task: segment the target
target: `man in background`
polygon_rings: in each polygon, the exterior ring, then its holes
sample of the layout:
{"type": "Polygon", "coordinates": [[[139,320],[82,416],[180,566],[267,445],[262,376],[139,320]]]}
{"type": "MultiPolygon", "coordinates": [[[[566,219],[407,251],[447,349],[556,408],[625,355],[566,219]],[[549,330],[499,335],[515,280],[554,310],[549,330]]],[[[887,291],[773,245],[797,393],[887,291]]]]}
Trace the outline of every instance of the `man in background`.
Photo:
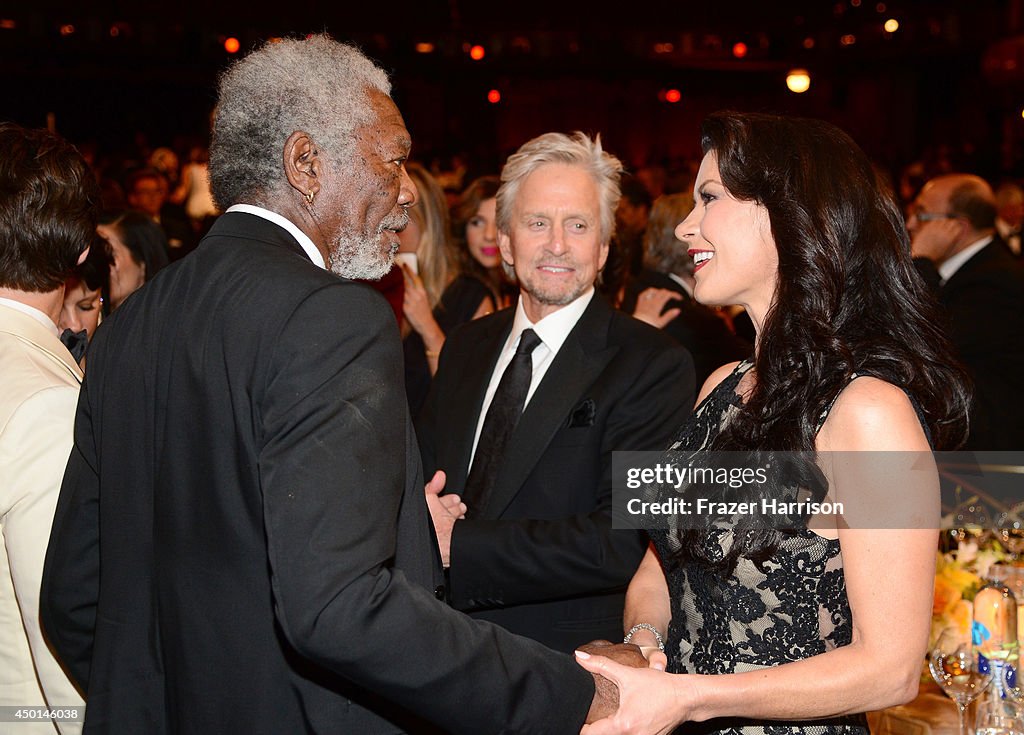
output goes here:
{"type": "Polygon", "coordinates": [[[965,450],[1024,450],[1024,394],[1020,389],[1020,377],[1024,372],[1024,272],[995,232],[996,206],[992,188],[980,177],[964,174],[950,174],[928,180],[912,206],[907,224],[911,237],[911,247],[919,272],[936,291],[947,320],[948,331],[961,359],[974,380],[974,398],[969,415],[970,431],[965,450]]]}
{"type": "Polygon", "coordinates": [[[88,165],[70,145],[45,131],[28,130],[3,122],[0,131],[0,288],[0,537],[0,707],[77,710],[77,721],[52,722],[49,718],[0,726],[6,732],[45,734],[82,732],[83,701],[47,647],[39,625],[39,589],[48,538],[64,470],[72,445],[74,416],[82,375],[77,363],[59,338],[57,323],[63,306],[65,278],[86,256],[95,231],[99,191],[88,165]]]}

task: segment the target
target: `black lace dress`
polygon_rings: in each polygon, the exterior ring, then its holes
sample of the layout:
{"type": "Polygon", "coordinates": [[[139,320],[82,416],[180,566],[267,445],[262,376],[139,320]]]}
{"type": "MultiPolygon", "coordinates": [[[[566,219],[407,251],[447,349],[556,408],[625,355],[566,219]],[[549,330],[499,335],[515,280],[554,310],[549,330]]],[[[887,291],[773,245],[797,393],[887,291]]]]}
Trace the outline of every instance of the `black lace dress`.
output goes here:
{"type": "MultiPolygon", "coordinates": [[[[761,567],[741,556],[734,571],[728,574],[700,562],[672,565],[679,543],[675,535],[665,530],[649,532],[664,566],[671,598],[672,619],[665,643],[670,673],[714,674],[740,673],[780,665],[830,651],[851,642],[852,625],[839,544],[807,530],[784,534],[777,552],[761,567]]],[[[869,733],[864,715],[805,721],[759,721],[731,718],[684,724],[676,733],[741,733],[745,735],[862,735],[869,733]]],[[[705,400],[681,430],[671,449],[692,451],[707,447],[741,402],[735,388],[753,363],[743,361],[705,400]]],[[[706,558],[722,558],[734,538],[730,530],[715,530],[706,536],[706,558]]]]}

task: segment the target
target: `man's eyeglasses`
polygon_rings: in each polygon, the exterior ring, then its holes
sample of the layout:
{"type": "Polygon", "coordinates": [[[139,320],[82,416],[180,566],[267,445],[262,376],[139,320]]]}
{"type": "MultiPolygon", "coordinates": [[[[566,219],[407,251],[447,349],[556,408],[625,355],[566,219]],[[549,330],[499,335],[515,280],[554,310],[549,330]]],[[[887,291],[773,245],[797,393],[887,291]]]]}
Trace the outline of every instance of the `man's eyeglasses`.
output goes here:
{"type": "Polygon", "coordinates": [[[937,213],[922,211],[915,211],[911,214],[920,222],[926,222],[945,219],[958,219],[958,215],[947,213],[937,213]]]}

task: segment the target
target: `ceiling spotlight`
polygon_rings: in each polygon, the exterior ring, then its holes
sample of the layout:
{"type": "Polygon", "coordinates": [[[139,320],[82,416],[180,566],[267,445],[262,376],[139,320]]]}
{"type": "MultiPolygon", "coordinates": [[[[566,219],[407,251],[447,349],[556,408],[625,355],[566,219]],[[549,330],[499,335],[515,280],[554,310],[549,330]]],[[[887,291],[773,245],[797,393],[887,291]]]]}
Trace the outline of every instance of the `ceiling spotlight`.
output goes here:
{"type": "Polygon", "coordinates": [[[899,22],[895,18],[891,18],[886,20],[884,24],[884,30],[888,33],[892,33],[896,32],[899,28],[899,22]]]}
{"type": "Polygon", "coordinates": [[[811,79],[809,73],[806,69],[793,69],[788,74],[786,78],[786,85],[791,92],[799,94],[806,92],[809,88],[811,79]]]}
{"type": "Polygon", "coordinates": [[[748,52],[748,48],[746,44],[742,42],[738,42],[733,45],[732,50],[732,54],[735,58],[740,59],[744,58],[748,52]]]}
{"type": "Polygon", "coordinates": [[[474,45],[469,49],[469,54],[470,58],[476,61],[482,60],[486,54],[485,48],[481,45],[474,45]]]}

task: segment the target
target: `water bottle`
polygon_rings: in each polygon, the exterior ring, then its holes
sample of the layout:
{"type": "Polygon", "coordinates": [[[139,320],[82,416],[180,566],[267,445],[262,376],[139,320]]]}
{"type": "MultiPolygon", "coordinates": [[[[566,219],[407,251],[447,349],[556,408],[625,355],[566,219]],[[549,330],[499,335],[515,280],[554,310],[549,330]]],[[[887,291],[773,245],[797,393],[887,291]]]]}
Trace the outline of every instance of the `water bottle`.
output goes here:
{"type": "Polygon", "coordinates": [[[1017,602],[1013,593],[1003,581],[1002,569],[997,565],[992,565],[986,583],[975,596],[972,632],[973,643],[978,653],[978,670],[983,673],[991,672],[992,679],[985,697],[989,699],[1006,699],[1016,686],[1016,670],[1018,665],[1017,614],[1017,602]]]}

